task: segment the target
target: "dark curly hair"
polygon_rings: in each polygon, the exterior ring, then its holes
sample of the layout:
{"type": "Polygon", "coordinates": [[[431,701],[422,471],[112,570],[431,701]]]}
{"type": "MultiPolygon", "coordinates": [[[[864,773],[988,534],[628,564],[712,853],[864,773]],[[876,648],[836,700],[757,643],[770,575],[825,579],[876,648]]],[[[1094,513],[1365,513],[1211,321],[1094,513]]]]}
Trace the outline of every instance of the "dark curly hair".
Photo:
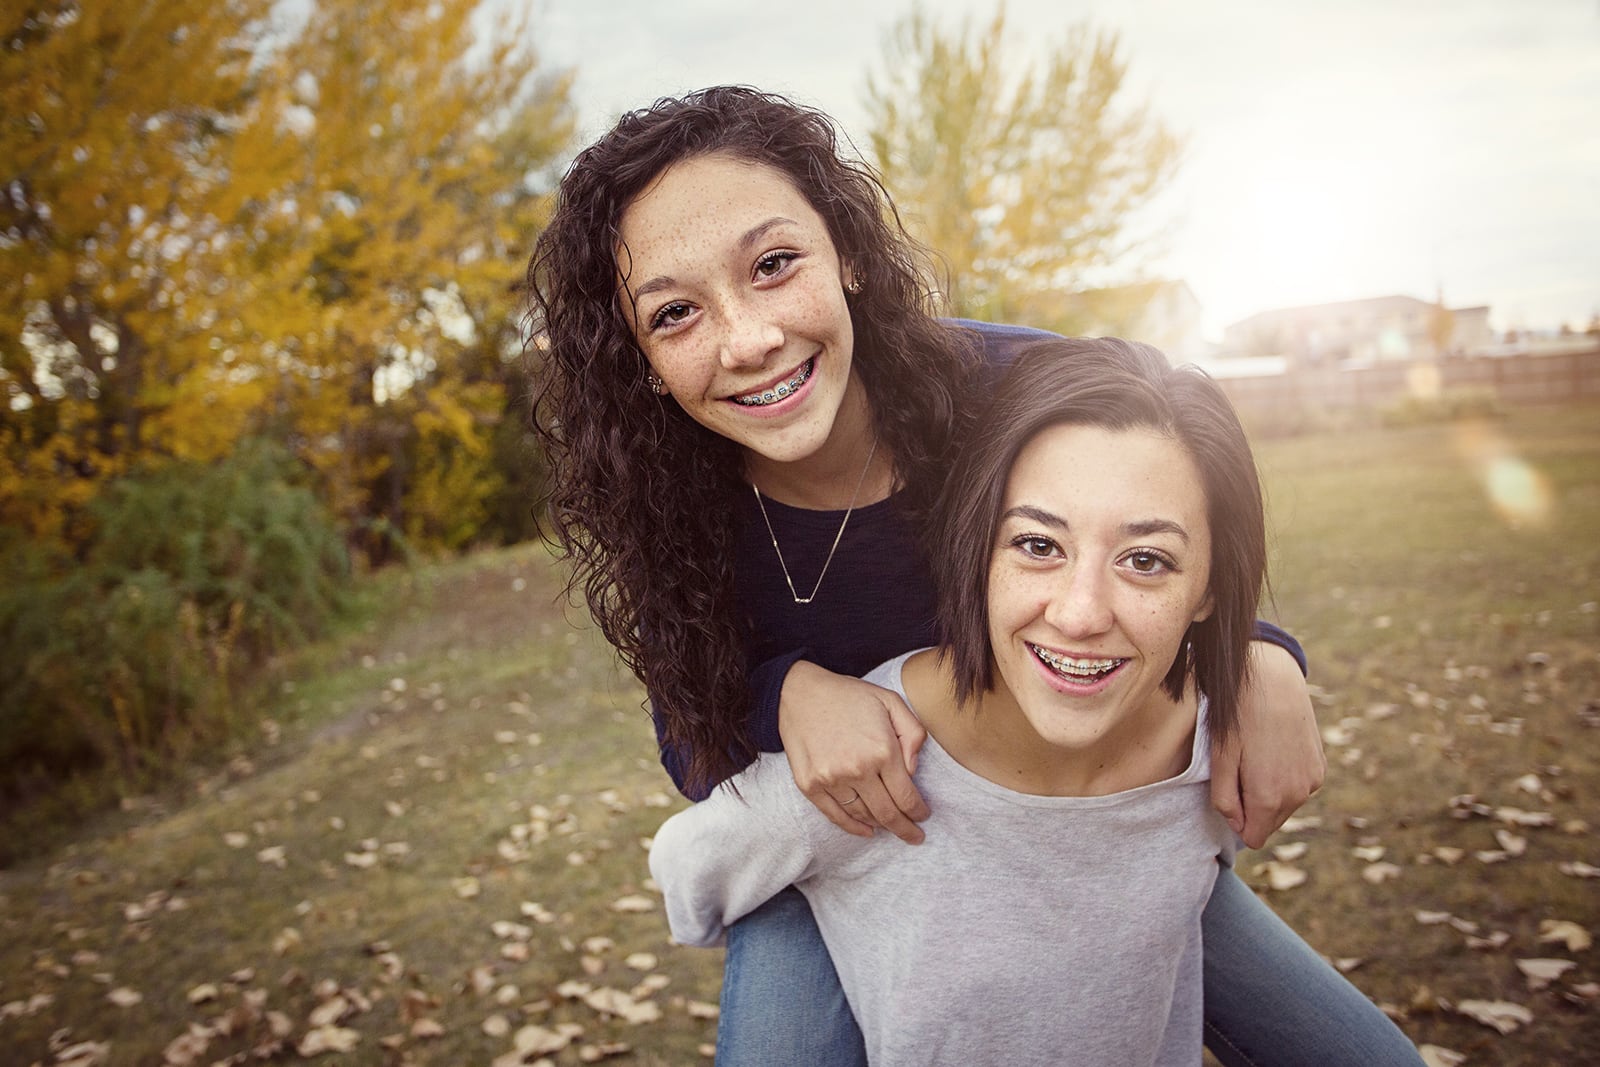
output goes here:
{"type": "Polygon", "coordinates": [[[834,125],[824,113],[748,87],[720,85],[622,115],[612,130],[578,156],[560,183],[552,219],[539,238],[528,267],[530,353],[535,385],[531,420],[549,466],[548,535],[573,564],[568,595],[581,588],[593,617],[625,663],[647,685],[663,747],[679,758],[686,791],[708,790],[754,760],[744,636],[735,603],[733,561],[736,526],[732,494],[743,491],[740,448],[696,423],[673,402],[655,395],[645,384],[646,364],[620,306],[616,252],[622,212],[666,167],[716,153],[770,167],[787,177],[823,219],[838,254],[865,278],[864,289],[849,300],[855,340],[853,365],[865,385],[880,446],[893,455],[900,502],[919,514],[929,505],[947,469],[959,402],[977,373],[978,351],[965,332],[934,319],[929,257],[906,233],[889,197],[870,168],[842,158],[834,125]]]}
{"type": "Polygon", "coordinates": [[[1146,428],[1179,442],[1200,472],[1211,536],[1210,589],[1214,609],[1206,619],[1191,624],[1184,645],[1162,682],[1171,698],[1180,699],[1191,675],[1209,700],[1208,724],[1214,738],[1225,741],[1236,728],[1238,697],[1245,683],[1248,647],[1254,631],[1255,614],[1267,578],[1263,495],[1249,442],[1224,391],[1196,366],[1171,367],[1163,354],[1152,346],[1110,338],[1049,340],[1031,346],[1017,355],[983,413],[971,424],[928,533],[939,606],[940,653],[951,663],[958,702],[992,688],[994,679],[988,624],[988,576],[1010,470],[1021,450],[1040,432],[1062,423],[1118,429],[1146,428]]]}

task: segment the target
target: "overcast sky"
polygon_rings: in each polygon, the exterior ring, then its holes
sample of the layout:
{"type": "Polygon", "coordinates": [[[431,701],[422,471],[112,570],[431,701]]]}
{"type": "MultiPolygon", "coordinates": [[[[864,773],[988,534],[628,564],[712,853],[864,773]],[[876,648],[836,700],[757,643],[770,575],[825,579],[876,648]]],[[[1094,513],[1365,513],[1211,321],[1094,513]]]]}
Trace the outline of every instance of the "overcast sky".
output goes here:
{"type": "MultiPolygon", "coordinates": [[[[1600,0],[1013,0],[1006,6],[1012,46],[1019,61],[1081,19],[1121,32],[1134,94],[1189,141],[1181,172],[1160,206],[1163,247],[1131,270],[1187,280],[1201,301],[1208,331],[1269,308],[1399,293],[1431,300],[1439,289],[1451,306],[1489,304],[1497,327],[1552,327],[1600,313],[1600,0]]],[[[718,82],[743,82],[786,93],[829,112],[864,143],[864,77],[879,59],[885,29],[913,0],[808,0],[780,5],[719,0],[525,0],[538,5],[542,53],[549,62],[574,67],[585,142],[603,133],[617,113],[663,96],[718,82]]],[[[965,15],[986,22],[995,5],[977,0],[923,0],[924,10],[953,24],[965,15]]]]}

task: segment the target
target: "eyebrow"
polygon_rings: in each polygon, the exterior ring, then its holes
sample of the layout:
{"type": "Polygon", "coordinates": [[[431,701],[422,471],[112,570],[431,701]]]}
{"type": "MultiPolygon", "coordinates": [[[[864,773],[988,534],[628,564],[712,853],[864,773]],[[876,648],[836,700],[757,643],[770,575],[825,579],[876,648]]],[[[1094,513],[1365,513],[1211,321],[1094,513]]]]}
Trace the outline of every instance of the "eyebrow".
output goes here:
{"type": "MultiPolygon", "coordinates": [[[[746,252],[764,238],[772,229],[784,225],[798,225],[795,220],[782,216],[775,216],[749,229],[739,239],[735,247],[741,252],[746,252]]],[[[658,275],[631,291],[632,299],[636,302],[641,298],[652,293],[670,288],[677,283],[671,276],[658,275]]]]}
{"type": "MultiPolygon", "coordinates": [[[[1167,533],[1177,536],[1187,545],[1190,540],[1187,530],[1179,524],[1170,520],[1153,518],[1121,524],[1121,533],[1133,536],[1146,536],[1161,533],[1167,533]]],[[[1063,530],[1071,529],[1067,520],[1045,509],[1031,505],[1020,505],[1009,509],[1001,515],[1001,521],[1011,518],[1020,518],[1063,530]]]]}

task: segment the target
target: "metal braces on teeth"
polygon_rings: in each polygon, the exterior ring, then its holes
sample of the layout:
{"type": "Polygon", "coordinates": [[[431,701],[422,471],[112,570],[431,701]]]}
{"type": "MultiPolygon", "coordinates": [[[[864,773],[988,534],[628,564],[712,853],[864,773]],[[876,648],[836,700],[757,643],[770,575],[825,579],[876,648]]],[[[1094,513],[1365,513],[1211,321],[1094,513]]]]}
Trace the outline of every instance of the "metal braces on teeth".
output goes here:
{"type": "Polygon", "coordinates": [[[1080,660],[1056,655],[1034,644],[1032,647],[1040,659],[1059,672],[1082,676],[1102,674],[1116,667],[1123,661],[1119,659],[1097,660],[1080,660]]]}
{"type": "Polygon", "coordinates": [[[800,388],[810,376],[814,369],[812,361],[807,361],[791,379],[780,383],[774,388],[765,391],[758,395],[735,397],[735,402],[744,406],[764,406],[785,398],[800,388]]]}

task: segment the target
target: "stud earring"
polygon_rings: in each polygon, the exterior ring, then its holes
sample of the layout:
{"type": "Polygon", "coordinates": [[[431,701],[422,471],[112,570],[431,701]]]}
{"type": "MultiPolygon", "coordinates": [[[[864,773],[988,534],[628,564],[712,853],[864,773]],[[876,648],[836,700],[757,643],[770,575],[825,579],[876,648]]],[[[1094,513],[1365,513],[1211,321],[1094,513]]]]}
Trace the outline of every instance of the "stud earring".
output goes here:
{"type": "Polygon", "coordinates": [[[667,391],[666,385],[662,379],[653,373],[647,373],[645,377],[645,382],[648,388],[654,393],[659,396],[666,395],[667,391]]]}
{"type": "Polygon", "coordinates": [[[859,273],[854,273],[850,281],[845,287],[846,291],[853,295],[858,294],[862,291],[864,284],[864,277],[859,273]]]}

